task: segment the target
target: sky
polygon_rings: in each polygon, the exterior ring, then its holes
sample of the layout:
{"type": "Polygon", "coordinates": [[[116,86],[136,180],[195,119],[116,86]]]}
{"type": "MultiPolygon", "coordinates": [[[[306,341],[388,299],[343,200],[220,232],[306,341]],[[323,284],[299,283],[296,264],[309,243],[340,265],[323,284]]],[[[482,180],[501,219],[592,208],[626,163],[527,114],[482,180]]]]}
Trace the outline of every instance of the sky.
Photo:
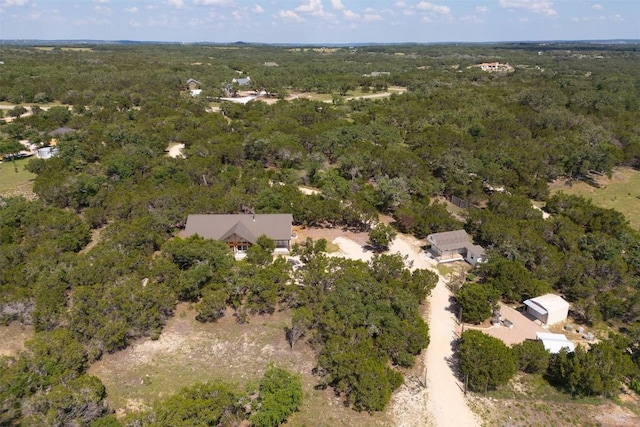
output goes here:
{"type": "Polygon", "coordinates": [[[125,40],[179,42],[235,42],[325,44],[419,42],[417,43],[572,40],[640,39],[640,0],[436,0],[432,1],[412,0],[0,0],[0,39],[83,40],[125,40]]]}

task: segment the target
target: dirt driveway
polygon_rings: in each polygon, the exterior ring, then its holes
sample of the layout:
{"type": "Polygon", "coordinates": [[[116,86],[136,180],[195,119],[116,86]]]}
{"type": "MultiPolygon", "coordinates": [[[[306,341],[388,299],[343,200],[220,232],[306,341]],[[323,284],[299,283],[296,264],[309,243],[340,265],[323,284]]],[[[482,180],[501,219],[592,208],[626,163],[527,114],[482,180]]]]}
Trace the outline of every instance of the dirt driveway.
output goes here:
{"type": "MultiPolygon", "coordinates": [[[[426,378],[427,389],[411,387],[409,382],[394,394],[391,410],[395,425],[403,427],[419,427],[430,426],[455,427],[479,426],[479,422],[468,406],[462,390],[462,385],[456,377],[451,362],[454,358],[453,344],[459,336],[459,327],[453,313],[449,311],[451,295],[443,277],[439,276],[439,282],[429,298],[429,309],[425,319],[429,322],[431,342],[426,352],[417,361],[416,366],[420,367],[424,366],[423,371],[418,373],[419,378],[426,378]]],[[[435,261],[426,257],[421,248],[422,242],[410,236],[399,234],[392,244],[389,253],[399,253],[412,263],[411,269],[428,269],[437,273],[435,261]]],[[[362,244],[344,236],[336,236],[332,242],[340,247],[339,256],[367,261],[373,254],[363,250],[362,244]]],[[[363,236],[357,236],[361,243],[363,236]]]]}

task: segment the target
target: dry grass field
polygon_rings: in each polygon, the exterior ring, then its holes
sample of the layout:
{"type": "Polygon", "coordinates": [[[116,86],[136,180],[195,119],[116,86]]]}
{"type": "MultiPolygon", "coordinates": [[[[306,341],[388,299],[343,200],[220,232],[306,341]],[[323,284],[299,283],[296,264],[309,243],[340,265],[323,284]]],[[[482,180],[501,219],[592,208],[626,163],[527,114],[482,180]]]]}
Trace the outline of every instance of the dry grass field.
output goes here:
{"type": "Polygon", "coordinates": [[[550,190],[552,194],[562,191],[568,194],[572,194],[579,195],[591,200],[596,206],[614,209],[625,215],[632,227],[636,229],[640,229],[640,171],[630,168],[616,168],[611,178],[604,176],[597,177],[596,181],[599,187],[595,187],[581,181],[577,182],[568,182],[563,179],[557,180],[550,184],[550,190]]]}
{"type": "Polygon", "coordinates": [[[330,390],[315,390],[318,379],[312,375],[315,357],[311,348],[301,342],[292,350],[285,339],[284,328],[289,323],[289,313],[277,311],[274,315],[253,317],[248,324],[238,324],[231,313],[214,323],[201,324],[195,320],[195,311],[186,304],[179,304],[174,317],[170,319],[158,340],[139,340],[125,350],[105,356],[90,368],[89,373],[98,376],[107,388],[109,405],[121,415],[147,407],[156,400],[168,397],[183,387],[199,382],[214,380],[223,380],[237,384],[241,388],[255,388],[269,363],[274,363],[302,376],[305,395],[304,402],[300,412],[294,415],[286,425],[293,426],[326,427],[344,425],[359,427],[392,425],[386,414],[376,414],[358,413],[344,406],[341,399],[330,390]]]}

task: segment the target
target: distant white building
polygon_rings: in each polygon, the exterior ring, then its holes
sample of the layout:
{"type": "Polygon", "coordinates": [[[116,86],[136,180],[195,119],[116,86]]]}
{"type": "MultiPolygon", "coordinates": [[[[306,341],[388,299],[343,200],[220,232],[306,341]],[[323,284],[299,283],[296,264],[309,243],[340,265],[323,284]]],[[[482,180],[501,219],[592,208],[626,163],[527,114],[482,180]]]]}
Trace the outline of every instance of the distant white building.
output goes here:
{"type": "Polygon", "coordinates": [[[36,150],[36,158],[41,159],[48,159],[55,156],[59,153],[59,149],[57,147],[47,146],[43,147],[36,150]]]}
{"type": "Polygon", "coordinates": [[[475,65],[475,66],[480,68],[482,71],[491,72],[510,72],[515,70],[511,65],[507,63],[503,64],[498,62],[492,62],[490,63],[483,63],[475,65]]]}

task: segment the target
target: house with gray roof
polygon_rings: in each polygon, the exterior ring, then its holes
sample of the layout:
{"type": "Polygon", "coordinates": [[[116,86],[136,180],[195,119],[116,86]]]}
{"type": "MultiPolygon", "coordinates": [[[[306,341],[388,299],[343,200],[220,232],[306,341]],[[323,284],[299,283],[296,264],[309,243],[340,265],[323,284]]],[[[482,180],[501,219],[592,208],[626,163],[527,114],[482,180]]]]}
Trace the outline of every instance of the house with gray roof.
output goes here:
{"type": "Polygon", "coordinates": [[[243,252],[257,242],[258,237],[265,235],[274,241],[276,246],[276,252],[288,252],[291,244],[293,218],[291,214],[197,214],[188,216],[184,233],[184,238],[193,235],[198,235],[206,239],[213,239],[223,241],[235,252],[243,252]]]}
{"type": "Polygon", "coordinates": [[[239,86],[246,86],[250,85],[251,81],[251,78],[249,77],[245,77],[247,78],[234,78],[231,83],[235,83],[239,86]]]}
{"type": "Polygon", "coordinates": [[[445,232],[431,234],[427,236],[427,240],[431,245],[430,251],[435,258],[440,262],[450,262],[460,260],[465,260],[474,266],[478,263],[484,261],[485,250],[481,246],[473,244],[470,236],[463,230],[456,230],[445,232]]]}
{"type": "Polygon", "coordinates": [[[188,88],[190,91],[195,90],[200,88],[201,83],[198,81],[192,78],[189,78],[186,83],[187,83],[188,88]]]}

